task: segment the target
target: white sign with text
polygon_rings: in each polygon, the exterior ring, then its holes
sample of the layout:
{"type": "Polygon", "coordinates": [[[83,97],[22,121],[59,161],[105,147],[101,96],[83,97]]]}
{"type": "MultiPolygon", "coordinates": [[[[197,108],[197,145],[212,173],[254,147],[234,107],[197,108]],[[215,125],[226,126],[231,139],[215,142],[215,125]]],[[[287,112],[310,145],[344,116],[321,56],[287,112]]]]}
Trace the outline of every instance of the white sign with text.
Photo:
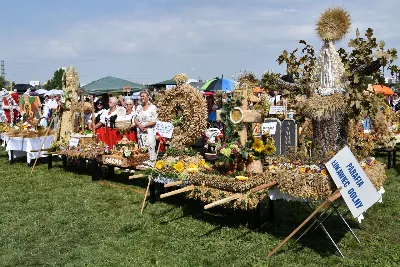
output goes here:
{"type": "Polygon", "coordinates": [[[79,138],[71,137],[69,143],[69,147],[77,147],[79,143],[80,139],[79,138]]]}
{"type": "Polygon", "coordinates": [[[162,137],[167,138],[172,138],[172,133],[173,135],[174,128],[173,124],[168,122],[164,122],[158,121],[156,124],[155,128],[155,132],[160,134],[162,137]]]}
{"type": "Polygon", "coordinates": [[[166,90],[170,90],[176,87],[176,85],[166,85],[166,90]]]}
{"type": "Polygon", "coordinates": [[[264,135],[268,132],[270,135],[274,135],[276,131],[277,122],[268,122],[266,123],[262,123],[262,135],[264,135]]]}
{"type": "Polygon", "coordinates": [[[329,161],[325,164],[329,172],[337,187],[342,187],[341,194],[352,214],[356,218],[381,199],[381,196],[375,188],[353,154],[347,145],[341,150],[329,161]]]}
{"type": "Polygon", "coordinates": [[[269,114],[284,114],[285,110],[285,107],[283,106],[273,106],[275,105],[271,106],[270,105],[269,114]]]}

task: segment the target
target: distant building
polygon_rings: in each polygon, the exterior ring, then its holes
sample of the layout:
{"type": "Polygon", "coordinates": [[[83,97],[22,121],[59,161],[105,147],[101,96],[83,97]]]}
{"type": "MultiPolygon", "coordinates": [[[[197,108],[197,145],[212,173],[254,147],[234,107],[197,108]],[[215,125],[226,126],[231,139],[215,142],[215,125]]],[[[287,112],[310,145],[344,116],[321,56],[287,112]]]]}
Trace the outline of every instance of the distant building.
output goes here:
{"type": "Polygon", "coordinates": [[[385,77],[385,83],[387,84],[398,83],[398,81],[396,77],[385,77]]]}
{"type": "Polygon", "coordinates": [[[34,87],[39,87],[40,85],[40,81],[30,81],[30,83],[29,84],[34,87]]]}

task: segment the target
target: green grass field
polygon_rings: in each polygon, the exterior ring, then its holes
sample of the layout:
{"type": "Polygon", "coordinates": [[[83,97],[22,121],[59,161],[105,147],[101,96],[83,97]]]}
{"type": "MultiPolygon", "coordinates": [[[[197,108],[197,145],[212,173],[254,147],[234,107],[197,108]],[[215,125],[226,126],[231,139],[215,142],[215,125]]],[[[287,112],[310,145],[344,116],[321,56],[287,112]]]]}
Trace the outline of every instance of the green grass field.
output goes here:
{"type": "Polygon", "coordinates": [[[352,219],[348,220],[362,242],[358,244],[335,215],[325,224],[346,257],[342,259],[320,229],[311,232],[298,243],[292,240],[270,259],[266,255],[311,213],[303,203],[276,201],[275,207],[276,217],[274,222],[267,224],[261,232],[253,230],[247,225],[252,213],[216,210],[201,214],[198,203],[189,202],[182,196],[171,197],[165,201],[147,205],[143,215],[139,214],[146,183],[145,179],[129,181],[125,173],[118,174],[114,180],[107,183],[93,182],[84,166],[72,167],[66,173],[61,167],[61,162],[54,163],[54,168],[48,171],[46,164],[40,163],[32,176],[25,162],[19,161],[10,167],[3,147],[0,154],[0,266],[209,266],[400,266],[400,166],[387,172],[389,177],[385,187],[384,202],[375,204],[366,214],[366,219],[359,225],[352,219]]]}

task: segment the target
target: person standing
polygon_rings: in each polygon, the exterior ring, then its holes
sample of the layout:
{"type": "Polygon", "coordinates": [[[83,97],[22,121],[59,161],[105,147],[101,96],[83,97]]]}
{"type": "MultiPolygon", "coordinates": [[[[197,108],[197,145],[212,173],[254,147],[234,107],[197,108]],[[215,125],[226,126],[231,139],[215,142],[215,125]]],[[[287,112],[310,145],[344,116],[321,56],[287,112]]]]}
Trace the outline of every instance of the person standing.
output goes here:
{"type": "Polygon", "coordinates": [[[95,104],[95,111],[94,116],[90,122],[88,123],[89,127],[90,130],[95,131],[97,138],[101,141],[106,143],[105,127],[102,127],[102,123],[101,123],[100,119],[102,115],[106,110],[104,107],[104,103],[102,99],[99,99],[95,104]]]}
{"type": "Polygon", "coordinates": [[[135,124],[138,129],[138,143],[140,148],[144,147],[148,149],[150,156],[150,162],[147,164],[153,166],[156,159],[156,150],[155,152],[156,142],[154,127],[158,119],[157,111],[157,107],[150,102],[150,94],[146,91],[142,91],[140,94],[141,104],[137,107],[135,120],[135,124]]]}
{"type": "Polygon", "coordinates": [[[109,100],[109,109],[102,113],[100,120],[102,126],[105,127],[105,143],[111,148],[119,141],[123,138],[122,137],[118,132],[116,128],[116,123],[115,123],[118,118],[119,113],[119,109],[117,105],[118,101],[116,97],[111,97],[109,100]]]}
{"type": "Polygon", "coordinates": [[[131,130],[129,131],[125,134],[128,140],[132,141],[137,142],[137,136],[136,138],[135,124],[134,120],[136,115],[136,112],[134,107],[134,103],[132,99],[128,99],[125,103],[126,107],[126,114],[124,120],[128,120],[131,121],[132,125],[131,130]]]}

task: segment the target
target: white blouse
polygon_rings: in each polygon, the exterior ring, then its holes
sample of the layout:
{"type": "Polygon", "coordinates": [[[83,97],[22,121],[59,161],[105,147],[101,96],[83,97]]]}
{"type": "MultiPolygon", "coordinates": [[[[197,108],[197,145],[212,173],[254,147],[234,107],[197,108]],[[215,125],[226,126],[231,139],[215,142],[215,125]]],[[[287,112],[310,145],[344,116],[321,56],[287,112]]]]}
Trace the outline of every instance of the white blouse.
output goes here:
{"type": "Polygon", "coordinates": [[[110,127],[110,117],[115,116],[113,115],[117,115],[118,111],[118,109],[116,109],[112,112],[109,115],[109,110],[110,112],[109,108],[108,110],[103,111],[100,117],[100,122],[105,126],[110,127]]]}

